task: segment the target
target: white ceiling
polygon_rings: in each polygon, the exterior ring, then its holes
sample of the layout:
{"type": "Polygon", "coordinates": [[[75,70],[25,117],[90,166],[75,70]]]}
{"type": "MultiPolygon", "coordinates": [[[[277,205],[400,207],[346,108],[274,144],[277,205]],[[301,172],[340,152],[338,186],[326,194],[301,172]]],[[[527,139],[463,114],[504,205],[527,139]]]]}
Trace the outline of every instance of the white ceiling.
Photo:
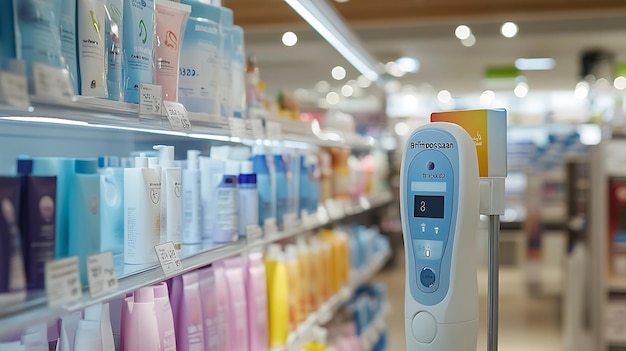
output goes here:
{"type": "MultiPolygon", "coordinates": [[[[422,87],[426,86],[435,91],[446,89],[454,95],[480,92],[486,88],[482,83],[484,71],[487,66],[511,66],[517,57],[551,57],[556,59],[556,69],[545,72],[529,72],[525,74],[531,90],[572,90],[579,79],[581,53],[585,50],[597,48],[608,50],[614,53],[616,62],[626,62],[626,13],[616,13],[609,15],[590,15],[586,18],[546,18],[518,20],[519,34],[513,39],[504,38],[499,32],[499,27],[506,19],[489,20],[468,23],[477,39],[477,44],[470,48],[465,48],[453,34],[458,22],[421,24],[395,26],[391,24],[386,26],[353,28],[367,50],[377,59],[384,63],[405,55],[417,57],[421,63],[421,71],[401,78],[402,83],[422,87]]],[[[359,75],[338,53],[310,28],[278,28],[250,31],[246,32],[246,51],[257,56],[262,78],[267,84],[269,94],[274,94],[278,90],[313,89],[317,81],[324,80],[330,81],[338,87],[359,75]],[[282,33],[287,30],[295,31],[300,38],[295,47],[285,47],[281,42],[282,33]],[[348,76],[341,82],[332,81],[330,70],[338,63],[347,68],[348,76]]]]}

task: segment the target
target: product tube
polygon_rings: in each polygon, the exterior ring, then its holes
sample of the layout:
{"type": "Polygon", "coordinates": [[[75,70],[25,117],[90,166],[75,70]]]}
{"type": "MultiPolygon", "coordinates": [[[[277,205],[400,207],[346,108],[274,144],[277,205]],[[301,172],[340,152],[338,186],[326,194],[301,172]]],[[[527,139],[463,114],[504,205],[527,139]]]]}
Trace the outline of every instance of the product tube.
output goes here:
{"type": "Polygon", "coordinates": [[[80,77],[80,94],[85,96],[104,97],[108,97],[106,70],[107,61],[105,59],[106,50],[105,45],[105,11],[105,0],[78,0],[77,13],[78,35],[78,50],[80,77]]]}
{"type": "Polygon", "coordinates": [[[286,166],[280,149],[276,149],[274,152],[273,161],[275,172],[276,182],[275,180],[276,194],[275,192],[276,200],[276,216],[278,225],[282,225],[284,221],[284,215],[289,212],[288,201],[288,184],[286,166]]]}
{"type": "Polygon", "coordinates": [[[78,64],[78,58],[76,52],[77,43],[76,22],[77,1],[62,1],[61,10],[59,14],[60,26],[60,32],[61,46],[63,58],[68,69],[70,78],[73,85],[74,94],[79,94],[79,87],[78,64]]]}
{"type": "Polygon", "coordinates": [[[248,346],[248,328],[246,294],[244,284],[244,262],[241,257],[234,257],[223,260],[225,275],[228,286],[229,295],[230,323],[229,331],[230,339],[230,349],[235,350],[247,350],[248,346]]]}
{"type": "MultiPolygon", "coordinates": [[[[287,271],[289,288],[288,309],[289,307],[289,330],[294,332],[297,328],[300,320],[299,314],[300,310],[299,304],[300,300],[300,275],[298,257],[298,250],[296,244],[288,244],[285,249],[285,263],[287,271]]],[[[327,271],[327,274],[332,274],[332,268],[331,271],[327,271]]]]}
{"type": "Polygon", "coordinates": [[[311,206],[311,184],[309,168],[308,155],[301,155],[299,159],[300,168],[299,181],[299,209],[298,213],[302,213],[303,210],[310,212],[311,206]]]}
{"type": "Polygon", "coordinates": [[[69,256],[75,255],[79,257],[79,262],[81,277],[81,281],[87,281],[86,261],[88,256],[100,252],[100,177],[97,171],[97,161],[94,159],[87,159],[83,160],[75,160],[75,168],[71,183],[72,187],[70,190],[70,212],[71,214],[69,222],[69,256]]]}
{"type": "Polygon", "coordinates": [[[249,351],[267,351],[269,343],[268,336],[268,318],[267,291],[266,272],[262,254],[258,253],[251,253],[248,259],[246,278],[247,312],[249,340],[249,351]]]}
{"type": "Polygon", "coordinates": [[[278,244],[269,245],[265,263],[267,275],[268,303],[269,338],[270,348],[278,348],[285,346],[289,330],[289,308],[286,302],[289,298],[289,290],[288,275],[284,260],[283,252],[278,244]]]}
{"type": "Polygon", "coordinates": [[[203,241],[209,241],[213,240],[214,229],[215,225],[217,208],[215,197],[216,197],[216,189],[222,180],[224,172],[224,161],[214,159],[207,157],[200,157],[201,181],[202,222],[202,237],[203,241]]]}
{"type": "Polygon", "coordinates": [[[0,47],[4,48],[0,52],[0,68],[5,64],[2,61],[15,59],[16,55],[15,44],[15,28],[14,21],[13,0],[0,2],[0,47]]]}
{"type": "Polygon", "coordinates": [[[139,103],[139,93],[140,83],[146,83],[151,84],[153,81],[153,59],[154,37],[154,19],[155,5],[154,0],[130,0],[124,1],[123,20],[123,59],[124,101],[131,103],[139,103]]]}
{"type": "Polygon", "coordinates": [[[168,287],[166,283],[162,282],[153,286],[154,292],[154,297],[156,313],[157,325],[158,325],[161,351],[176,351],[176,342],[175,327],[172,309],[169,296],[168,287]]]}
{"type": "Polygon", "coordinates": [[[154,291],[152,287],[144,287],[134,292],[134,296],[125,299],[122,317],[122,351],[134,351],[139,350],[152,351],[156,351],[160,350],[160,343],[159,330],[157,322],[154,298],[154,291]]]}
{"type": "Polygon", "coordinates": [[[191,5],[192,9],[191,14],[187,24],[182,42],[182,50],[185,54],[180,57],[178,96],[179,101],[184,104],[187,110],[193,112],[201,112],[213,115],[219,115],[220,111],[218,84],[219,58],[218,54],[220,43],[220,32],[219,28],[220,14],[220,8],[195,0],[181,0],[182,3],[191,5]]]}
{"type": "Polygon", "coordinates": [[[81,320],[81,315],[80,311],[68,315],[62,316],[60,322],[60,337],[57,344],[57,351],[71,351],[75,350],[74,344],[79,321],[81,320]]]}
{"type": "Polygon", "coordinates": [[[22,250],[22,240],[19,227],[20,213],[20,179],[15,177],[0,177],[0,244],[0,285],[0,308],[19,303],[25,300],[26,296],[26,280],[23,255],[22,250]]]}
{"type": "Polygon", "coordinates": [[[106,9],[105,48],[107,52],[107,81],[108,99],[116,101],[123,101],[123,84],[122,64],[123,44],[122,42],[123,32],[122,28],[123,24],[123,0],[106,0],[106,9]]]}
{"type": "Polygon", "coordinates": [[[84,320],[80,320],[78,324],[75,341],[75,350],[84,350],[103,351],[102,346],[102,338],[99,321],[84,320]]]}
{"type": "Polygon", "coordinates": [[[230,330],[234,321],[230,321],[230,298],[223,261],[218,261],[213,264],[217,304],[217,314],[219,341],[219,350],[231,350],[229,343],[230,343],[230,330]]]}
{"type": "Polygon", "coordinates": [[[244,30],[239,26],[234,25],[232,31],[233,53],[231,65],[232,96],[231,98],[234,117],[244,117],[246,108],[245,79],[245,73],[246,59],[244,41],[244,30]]]}
{"type": "Polygon", "coordinates": [[[135,168],[125,168],[124,173],[124,188],[129,190],[124,192],[124,260],[126,264],[153,264],[158,261],[153,247],[160,243],[160,230],[159,232],[161,191],[160,176],[156,169],[148,168],[148,160],[144,157],[136,157],[135,168]]]}
{"type": "Polygon", "coordinates": [[[38,176],[30,176],[33,164],[32,160],[18,160],[18,172],[22,177],[20,208],[20,226],[22,237],[22,247],[24,251],[24,256],[28,288],[36,290],[44,288],[45,262],[54,259],[55,237],[56,186],[56,177],[38,176]]]}
{"type": "Polygon", "coordinates": [[[182,191],[182,180],[181,169],[174,166],[174,146],[156,145],[152,148],[159,151],[159,164],[161,168],[161,193],[162,195],[160,211],[160,240],[162,243],[171,241],[177,250],[181,250],[182,236],[182,203],[181,199],[182,191]]]}
{"type": "Polygon", "coordinates": [[[103,351],[115,351],[115,345],[111,323],[109,307],[109,304],[96,303],[96,304],[85,308],[84,315],[85,321],[92,321],[97,323],[100,327],[101,346],[103,351]]]}
{"type": "Polygon", "coordinates": [[[232,161],[225,161],[225,167],[224,174],[221,181],[217,186],[215,195],[216,211],[215,223],[213,233],[213,242],[218,243],[222,243],[231,242],[237,240],[238,235],[237,190],[237,179],[239,172],[239,163],[232,161]]]}
{"type": "Polygon", "coordinates": [[[24,332],[21,338],[22,343],[26,351],[48,351],[47,329],[47,325],[44,323],[29,326],[24,332]]]}
{"type": "Polygon", "coordinates": [[[257,177],[257,186],[259,197],[258,203],[259,213],[259,225],[262,226],[267,219],[275,217],[276,213],[276,203],[273,195],[272,184],[264,146],[262,145],[255,145],[253,148],[253,154],[252,158],[253,166],[253,170],[257,177]]]}
{"type": "Polygon", "coordinates": [[[212,266],[197,270],[198,274],[200,290],[202,306],[203,321],[204,339],[205,345],[204,347],[205,351],[220,351],[220,337],[225,337],[219,334],[218,315],[217,311],[218,307],[217,302],[217,295],[215,277],[213,268],[212,266]]]}
{"type": "Polygon", "coordinates": [[[100,209],[101,213],[100,230],[101,235],[100,240],[100,247],[101,251],[111,251],[115,254],[122,253],[124,248],[124,206],[123,202],[124,196],[124,169],[119,166],[119,160],[115,157],[99,157],[98,160],[100,183],[100,209]]]}
{"type": "Polygon", "coordinates": [[[182,41],[185,27],[191,10],[190,6],[166,0],[156,0],[156,10],[155,14],[156,30],[156,83],[162,86],[162,99],[165,101],[178,101],[179,60],[180,56],[180,45],[182,41]]]}
{"type": "Polygon", "coordinates": [[[238,178],[238,205],[239,211],[238,215],[239,223],[239,237],[241,238],[246,237],[246,228],[250,225],[257,225],[259,222],[259,198],[257,186],[257,176],[253,172],[253,163],[249,161],[245,161],[241,163],[241,172],[238,178]]]}
{"type": "Polygon", "coordinates": [[[198,281],[198,275],[195,271],[173,278],[172,285],[172,294],[174,318],[176,329],[176,346],[178,350],[200,351],[204,350],[204,341],[203,318],[201,306],[200,289],[198,281]]]}
{"type": "Polygon", "coordinates": [[[218,53],[219,61],[219,70],[218,77],[220,104],[220,110],[221,116],[228,117],[233,117],[232,100],[232,93],[231,70],[233,51],[233,42],[232,38],[233,24],[233,12],[230,8],[220,7],[220,45],[218,53]]]}
{"type": "Polygon", "coordinates": [[[199,167],[199,159],[200,151],[196,150],[187,150],[187,169],[183,170],[182,175],[182,185],[183,189],[182,200],[182,226],[183,230],[182,241],[183,244],[200,244],[202,239],[201,218],[201,173],[199,167]]]}

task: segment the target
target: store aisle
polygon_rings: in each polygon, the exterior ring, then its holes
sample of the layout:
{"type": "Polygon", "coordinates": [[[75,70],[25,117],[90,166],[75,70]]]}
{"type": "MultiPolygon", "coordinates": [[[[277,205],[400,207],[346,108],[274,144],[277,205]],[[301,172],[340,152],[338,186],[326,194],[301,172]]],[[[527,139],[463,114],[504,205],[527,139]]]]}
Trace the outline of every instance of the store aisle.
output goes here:
{"type": "MultiPolygon", "coordinates": [[[[521,268],[502,268],[500,274],[500,318],[499,349],[503,351],[558,351],[562,350],[561,343],[560,320],[560,299],[553,297],[532,297],[527,294],[524,282],[524,273],[521,268]]],[[[382,272],[374,279],[387,283],[388,294],[391,305],[391,312],[388,317],[389,335],[390,344],[388,351],[406,351],[404,327],[404,260],[399,260],[396,268],[382,272]]],[[[486,344],[487,328],[487,271],[480,269],[479,274],[480,312],[480,322],[477,351],[487,350],[486,344]]]]}

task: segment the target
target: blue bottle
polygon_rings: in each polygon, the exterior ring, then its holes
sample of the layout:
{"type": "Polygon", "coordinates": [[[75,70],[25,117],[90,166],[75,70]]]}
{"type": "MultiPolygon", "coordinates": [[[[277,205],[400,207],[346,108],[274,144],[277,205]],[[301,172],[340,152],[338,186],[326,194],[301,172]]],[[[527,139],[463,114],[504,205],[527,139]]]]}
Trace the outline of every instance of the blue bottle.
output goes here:
{"type": "Polygon", "coordinates": [[[309,174],[309,168],[307,162],[307,155],[301,155],[299,162],[300,166],[299,183],[299,206],[298,213],[301,213],[304,209],[310,213],[311,189],[310,190],[311,184],[309,174]]]}
{"type": "Polygon", "coordinates": [[[251,159],[253,163],[253,171],[257,177],[257,185],[259,197],[258,205],[259,213],[259,225],[262,227],[266,219],[275,217],[276,213],[276,203],[274,200],[274,192],[273,192],[269,169],[263,145],[255,145],[253,149],[253,155],[251,159]]]}
{"type": "Polygon", "coordinates": [[[285,214],[289,213],[288,206],[288,183],[287,179],[286,166],[282,155],[278,149],[273,156],[275,172],[276,182],[275,180],[276,188],[276,216],[278,225],[283,225],[283,218],[285,214]]]}

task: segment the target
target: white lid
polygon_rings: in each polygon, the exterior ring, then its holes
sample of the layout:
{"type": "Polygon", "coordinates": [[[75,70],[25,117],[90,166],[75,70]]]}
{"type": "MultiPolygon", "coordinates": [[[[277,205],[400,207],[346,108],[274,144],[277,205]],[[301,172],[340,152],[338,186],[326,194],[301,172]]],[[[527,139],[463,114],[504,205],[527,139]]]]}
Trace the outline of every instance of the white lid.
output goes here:
{"type": "Polygon", "coordinates": [[[309,251],[309,247],[304,237],[302,236],[298,236],[296,240],[296,243],[298,248],[300,252],[307,252],[309,251]]]}
{"type": "Polygon", "coordinates": [[[252,149],[253,155],[265,155],[265,146],[260,144],[255,144],[252,149]]]}
{"type": "Polygon", "coordinates": [[[270,261],[280,261],[280,262],[284,261],[283,250],[282,252],[281,245],[279,244],[269,244],[267,248],[267,259],[270,261]]]}
{"type": "Polygon", "coordinates": [[[298,248],[296,244],[288,244],[285,249],[285,252],[286,260],[291,262],[292,261],[297,261],[298,259],[298,248]]]}
{"type": "Polygon", "coordinates": [[[226,160],[229,158],[230,146],[215,146],[210,148],[210,157],[213,159],[226,160]]]}
{"type": "Polygon", "coordinates": [[[135,168],[147,168],[148,166],[148,158],[146,157],[135,157],[135,168]]]}
{"type": "Polygon", "coordinates": [[[225,169],[224,174],[229,175],[239,175],[240,166],[239,162],[227,160],[225,162],[225,169]]]}
{"type": "Polygon", "coordinates": [[[159,159],[160,158],[153,157],[149,157],[148,160],[148,167],[151,168],[160,168],[159,159]]]}
{"type": "Polygon", "coordinates": [[[170,168],[174,167],[174,146],[159,145],[155,145],[152,149],[159,151],[159,163],[161,167],[166,168],[170,168]]]}
{"type": "Polygon", "coordinates": [[[251,161],[244,161],[240,163],[240,174],[254,174],[253,167],[253,162],[251,161]]]}
{"type": "Polygon", "coordinates": [[[198,158],[200,154],[200,150],[188,150],[187,153],[187,169],[194,170],[200,169],[199,168],[199,160],[198,158]]]}

